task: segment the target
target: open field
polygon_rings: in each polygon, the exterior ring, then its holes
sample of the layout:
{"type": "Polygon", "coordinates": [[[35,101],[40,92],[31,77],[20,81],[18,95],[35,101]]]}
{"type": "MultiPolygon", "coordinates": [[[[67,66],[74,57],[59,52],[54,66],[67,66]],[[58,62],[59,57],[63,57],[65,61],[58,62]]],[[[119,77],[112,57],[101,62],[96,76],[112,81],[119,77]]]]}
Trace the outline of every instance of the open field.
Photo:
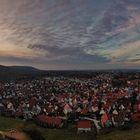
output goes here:
{"type": "MultiPolygon", "coordinates": [[[[74,125],[69,125],[68,129],[59,129],[61,130],[55,129],[47,129],[39,127],[32,123],[28,123],[21,120],[17,119],[6,118],[0,117],[0,130],[8,130],[12,128],[18,129],[22,129],[24,127],[28,127],[35,128],[41,131],[46,140],[80,140],[92,140],[96,139],[91,135],[93,134],[77,134],[76,130],[76,126],[74,125]]],[[[139,140],[140,138],[140,124],[135,124],[132,130],[126,131],[114,130],[111,132],[105,134],[101,134],[97,136],[97,140],[139,140]]]]}

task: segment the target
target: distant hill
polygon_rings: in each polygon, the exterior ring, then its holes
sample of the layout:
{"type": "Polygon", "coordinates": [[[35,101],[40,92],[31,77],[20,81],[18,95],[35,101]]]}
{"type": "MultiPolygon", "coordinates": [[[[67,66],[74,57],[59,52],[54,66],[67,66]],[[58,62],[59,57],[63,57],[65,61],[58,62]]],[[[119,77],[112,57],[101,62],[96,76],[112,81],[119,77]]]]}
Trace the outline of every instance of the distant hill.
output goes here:
{"type": "Polygon", "coordinates": [[[2,81],[4,80],[17,79],[21,77],[21,78],[26,76],[30,76],[38,74],[41,74],[42,72],[42,71],[33,67],[25,66],[6,66],[0,65],[0,80],[2,81]]]}
{"type": "Polygon", "coordinates": [[[33,67],[27,66],[11,66],[8,68],[12,68],[10,69],[23,72],[31,73],[29,72],[37,72],[42,71],[33,67]]]}
{"type": "Polygon", "coordinates": [[[88,78],[93,77],[98,74],[103,73],[115,73],[113,74],[122,73],[120,74],[127,73],[140,73],[140,70],[138,69],[114,69],[98,70],[40,70],[33,67],[27,66],[6,66],[0,65],[0,81],[7,81],[17,79],[28,79],[40,76],[49,76],[53,77],[56,76],[73,77],[84,77],[88,78]]]}
{"type": "Polygon", "coordinates": [[[27,66],[6,66],[0,65],[0,73],[3,72],[16,72],[21,73],[25,72],[27,73],[34,72],[32,73],[37,72],[42,71],[33,67],[27,66]]]}

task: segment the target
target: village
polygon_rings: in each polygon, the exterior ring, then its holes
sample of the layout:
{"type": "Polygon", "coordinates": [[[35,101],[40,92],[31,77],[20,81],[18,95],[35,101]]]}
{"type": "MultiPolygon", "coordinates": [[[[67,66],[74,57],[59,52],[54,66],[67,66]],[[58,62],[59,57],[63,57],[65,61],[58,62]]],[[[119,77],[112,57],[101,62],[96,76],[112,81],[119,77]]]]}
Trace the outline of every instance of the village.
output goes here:
{"type": "Polygon", "coordinates": [[[22,80],[20,81],[14,81],[3,83],[2,81],[0,84],[0,116],[16,118],[19,118],[25,121],[32,121],[38,125],[45,128],[67,129],[68,124],[76,123],[77,131],[78,134],[83,133],[90,132],[94,133],[95,137],[103,130],[109,130],[112,128],[117,128],[123,130],[131,129],[134,122],[140,122],[140,91],[138,75],[133,74],[128,77],[127,75],[122,75],[111,73],[104,73],[102,74],[97,74],[96,76],[88,78],[82,77],[64,77],[60,76],[56,77],[44,77],[27,81],[22,80]]]}

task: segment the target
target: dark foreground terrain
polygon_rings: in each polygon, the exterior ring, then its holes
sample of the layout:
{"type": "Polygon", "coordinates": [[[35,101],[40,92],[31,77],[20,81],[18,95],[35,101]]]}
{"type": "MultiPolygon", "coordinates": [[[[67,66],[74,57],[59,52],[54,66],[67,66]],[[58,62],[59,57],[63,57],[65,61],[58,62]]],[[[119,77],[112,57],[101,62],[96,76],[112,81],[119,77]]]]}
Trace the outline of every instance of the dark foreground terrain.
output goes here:
{"type": "MultiPolygon", "coordinates": [[[[92,136],[92,134],[89,135],[88,133],[78,134],[76,132],[76,125],[68,125],[70,126],[66,129],[59,129],[61,130],[55,129],[47,129],[36,126],[34,123],[28,122],[30,123],[26,123],[23,121],[18,119],[14,119],[8,118],[0,117],[0,130],[2,130],[6,131],[12,129],[12,128],[20,130],[20,129],[27,128],[27,127],[30,128],[39,130],[45,138],[45,140],[93,140],[96,138],[92,136]]],[[[140,123],[136,124],[134,124],[132,130],[122,131],[115,129],[111,131],[107,132],[100,132],[102,133],[98,135],[96,139],[99,140],[139,140],[140,138],[140,123]]]]}

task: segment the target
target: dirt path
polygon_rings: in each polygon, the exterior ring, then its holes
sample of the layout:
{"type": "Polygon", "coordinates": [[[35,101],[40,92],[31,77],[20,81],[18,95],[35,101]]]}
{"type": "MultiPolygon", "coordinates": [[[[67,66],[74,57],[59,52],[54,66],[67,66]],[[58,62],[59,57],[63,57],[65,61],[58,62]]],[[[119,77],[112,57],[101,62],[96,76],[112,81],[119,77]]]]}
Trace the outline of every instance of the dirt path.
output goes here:
{"type": "Polygon", "coordinates": [[[3,132],[3,134],[7,137],[12,138],[18,140],[29,140],[28,136],[24,133],[19,131],[10,131],[6,132],[3,132]]]}

